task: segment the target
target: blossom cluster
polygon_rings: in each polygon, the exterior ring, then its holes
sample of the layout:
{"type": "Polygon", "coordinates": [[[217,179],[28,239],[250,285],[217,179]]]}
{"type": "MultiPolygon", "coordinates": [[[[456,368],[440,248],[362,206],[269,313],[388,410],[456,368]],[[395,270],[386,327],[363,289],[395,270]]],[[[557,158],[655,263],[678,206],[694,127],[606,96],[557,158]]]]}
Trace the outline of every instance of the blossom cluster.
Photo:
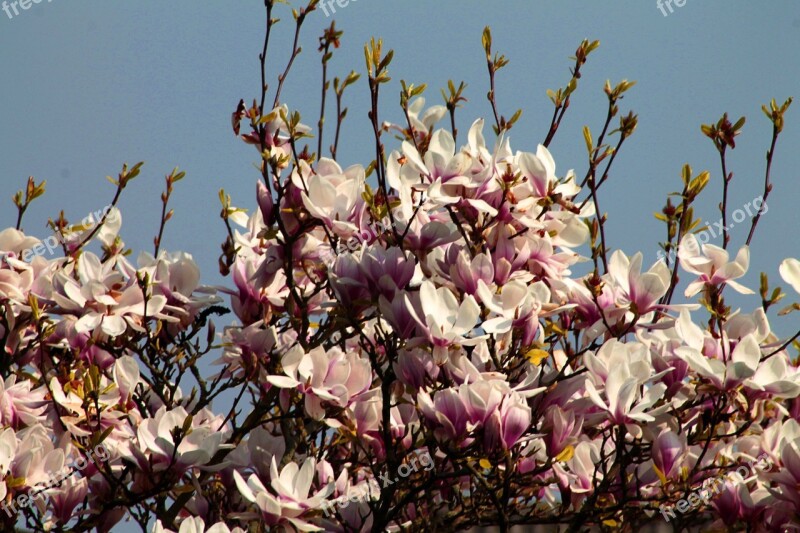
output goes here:
{"type": "Polygon", "coordinates": [[[17,511],[17,507],[24,507],[33,504],[37,498],[47,499],[47,489],[60,485],[67,479],[79,471],[83,470],[92,461],[95,454],[99,460],[108,460],[107,451],[101,443],[93,449],[87,451],[88,459],[80,455],[76,462],[66,465],[63,471],[57,473],[46,481],[41,481],[32,487],[33,491],[29,494],[19,494],[16,499],[2,504],[3,511],[11,518],[17,511]]]}
{"type": "MultiPolygon", "coordinates": [[[[304,479],[301,503],[289,487],[274,482],[285,474],[252,474],[249,483],[259,517],[274,524],[313,516],[320,499],[347,494],[349,487],[369,481],[371,460],[390,463],[426,447],[433,450],[436,476],[426,479],[438,499],[475,506],[482,496],[465,468],[498,465],[476,475],[489,479],[510,471],[509,491],[544,523],[570,510],[577,516],[589,506],[603,506],[612,517],[623,501],[635,500],[644,516],[654,516],[657,508],[764,453],[774,466],[745,484],[727,487],[701,512],[719,524],[774,528],[791,521],[796,508],[774,503],[798,501],[791,464],[798,447],[795,399],[800,395],[800,375],[783,342],[772,332],[764,308],[731,312],[706,327],[699,325],[701,304],[690,301],[699,294],[718,301],[726,287],[746,295],[754,292],[738,282],[749,268],[749,247],[743,246],[732,260],[727,251],[685,235],[679,253],[680,268],[690,277],[685,304],[664,304],[664,298],[674,281],[664,260],[645,269],[642,254],[611,253],[607,273],[576,275],[575,268],[587,259],[577,251],[590,240],[594,203],[577,201],[581,191],[572,170],[559,177],[550,151],[540,145],[535,152],[513,151],[507,136],[488,147],[480,119],[470,127],[467,143],[458,149],[449,130],[432,128],[443,113],[433,110],[424,124],[387,157],[386,180],[389,196],[383,200],[368,183],[362,166],[345,168],[324,157],[315,166],[302,159],[286,179],[280,203],[265,202],[266,185],[259,183],[260,210],[239,221],[232,304],[242,325],[226,329],[225,371],[238,376],[251,376],[284,399],[283,412],[299,409],[319,435],[337,434],[319,463],[309,456],[302,468],[317,471],[315,496],[306,496],[312,483],[304,479]],[[270,230],[278,217],[290,231],[291,242],[270,230]],[[337,243],[368,238],[361,248],[343,250],[337,243]],[[386,216],[394,221],[378,234],[371,230],[386,216]],[[273,479],[271,492],[258,479],[273,479]]],[[[369,529],[380,508],[365,505],[357,512],[341,511],[338,526],[326,516],[314,523],[324,528],[369,529]]],[[[416,500],[393,511],[390,526],[412,523],[431,512],[430,505],[416,500]]],[[[785,260],[780,271],[786,282],[800,289],[798,260],[785,260]]],[[[269,148],[269,153],[291,153],[288,139],[269,148]]],[[[288,129],[279,122],[271,131],[288,129]]]]}

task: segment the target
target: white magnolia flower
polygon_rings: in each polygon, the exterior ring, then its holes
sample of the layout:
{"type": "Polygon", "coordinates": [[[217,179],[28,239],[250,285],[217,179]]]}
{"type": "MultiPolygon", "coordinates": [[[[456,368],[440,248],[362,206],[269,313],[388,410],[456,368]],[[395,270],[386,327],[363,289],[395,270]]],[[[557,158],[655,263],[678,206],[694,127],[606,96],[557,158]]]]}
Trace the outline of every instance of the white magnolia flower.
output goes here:
{"type": "MultiPolygon", "coordinates": [[[[238,527],[233,528],[231,531],[224,522],[220,522],[206,529],[205,523],[203,519],[199,517],[191,517],[183,520],[177,533],[244,533],[244,530],[238,527]]],[[[159,519],[154,526],[153,533],[174,533],[173,530],[164,528],[159,519]]]]}
{"type": "Polygon", "coordinates": [[[447,354],[447,348],[451,345],[469,342],[465,337],[475,326],[479,318],[480,308],[475,300],[471,295],[467,295],[460,304],[453,293],[445,287],[436,288],[434,284],[427,280],[422,283],[420,290],[420,297],[424,320],[420,319],[409,298],[405,295],[407,309],[412,316],[426,332],[430,340],[434,345],[434,357],[437,362],[445,361],[447,354]]]}
{"type": "Polygon", "coordinates": [[[662,398],[667,387],[662,383],[651,383],[668,371],[653,374],[653,367],[647,348],[639,342],[623,343],[612,339],[604,344],[596,356],[590,352],[586,354],[586,365],[592,377],[586,381],[586,392],[593,403],[608,413],[607,418],[615,424],[627,424],[629,431],[638,435],[642,430],[635,422],[650,422],[654,420],[654,412],[647,412],[662,398]],[[602,397],[598,388],[602,384],[602,397]]]}
{"type": "Polygon", "coordinates": [[[142,331],[141,323],[144,317],[170,318],[160,314],[168,299],[162,295],[151,295],[146,300],[141,288],[135,283],[127,282],[121,273],[115,270],[112,262],[101,263],[99,258],[90,252],[84,252],[77,261],[78,280],[72,277],[65,271],[59,272],[56,277],[63,289],[53,294],[53,298],[63,309],[80,317],[75,326],[77,333],[86,332],[98,329],[110,336],[121,336],[128,327],[142,331]]]}
{"type": "Polygon", "coordinates": [[[301,196],[305,207],[312,216],[321,220],[336,233],[343,237],[350,237],[357,229],[356,225],[349,221],[362,194],[365,190],[365,169],[360,165],[354,165],[343,170],[335,161],[322,157],[317,167],[317,173],[311,175],[305,180],[308,193],[303,189],[301,196]]]}
{"type": "Polygon", "coordinates": [[[497,316],[483,322],[481,326],[487,333],[504,333],[510,330],[514,322],[526,318],[535,322],[541,317],[549,316],[567,308],[551,304],[551,292],[544,283],[539,281],[529,284],[516,280],[510,282],[504,285],[498,295],[494,293],[480,278],[477,283],[478,288],[476,292],[485,306],[497,316]]]}
{"type": "Polygon", "coordinates": [[[800,293],[800,260],[796,259],[786,259],[781,264],[779,270],[781,276],[785,282],[791,285],[796,292],[800,293]]]}
{"type": "Polygon", "coordinates": [[[660,298],[666,293],[670,283],[671,273],[665,263],[661,261],[657,262],[646,272],[642,274],[642,252],[636,253],[630,260],[622,251],[615,251],[610,258],[608,273],[613,286],[617,304],[623,307],[629,307],[640,315],[644,315],[655,309],[660,298]]]}
{"type": "Polygon", "coordinates": [[[433,127],[437,123],[444,117],[447,112],[446,106],[440,105],[434,105],[423,111],[426,102],[425,98],[420,96],[413,100],[408,107],[408,113],[413,129],[419,132],[427,134],[433,127]]]}
{"type": "Polygon", "coordinates": [[[167,411],[165,407],[161,407],[152,418],[147,419],[138,427],[138,438],[141,449],[149,454],[155,470],[169,468],[173,463],[183,467],[202,466],[207,465],[220,449],[232,446],[223,444],[228,434],[222,426],[222,417],[215,416],[205,408],[191,418],[184,408],[180,407],[167,411]]]}
{"type": "MultiPolygon", "coordinates": [[[[719,359],[707,357],[697,349],[687,346],[681,347],[675,350],[676,354],[687,362],[699,375],[708,379],[718,388],[722,390],[728,390],[755,376],[758,369],[761,356],[761,350],[754,334],[749,334],[738,342],[732,352],[728,357],[727,363],[719,359]]],[[[756,383],[763,382],[763,374],[756,379],[756,383]]],[[[757,386],[760,390],[763,387],[757,386]]],[[[771,369],[775,371],[780,369],[771,369]]]]}
{"type": "Polygon", "coordinates": [[[734,261],[729,263],[729,255],[727,251],[714,245],[706,244],[700,245],[695,236],[690,234],[681,241],[679,248],[678,255],[682,268],[688,272],[697,275],[698,279],[689,284],[685,292],[686,297],[690,297],[701,291],[705,285],[719,285],[726,284],[741,294],[753,294],[752,290],[734,281],[744,275],[749,267],[749,248],[744,245],[739,251],[734,261]]]}
{"type": "Polygon", "coordinates": [[[344,354],[339,348],[335,347],[327,351],[320,346],[307,353],[299,346],[295,346],[282,356],[281,363],[285,376],[271,375],[266,377],[268,382],[280,388],[297,388],[304,395],[306,412],[315,419],[321,419],[326,415],[321,401],[327,401],[346,408],[358,395],[366,391],[371,383],[371,367],[369,361],[355,353],[344,354]]]}
{"type": "Polygon", "coordinates": [[[234,471],[234,478],[239,491],[246,500],[255,503],[268,526],[274,526],[287,522],[300,531],[320,531],[323,529],[304,520],[302,515],[321,507],[327,496],[333,492],[334,486],[332,482],[309,498],[309,494],[317,462],[312,458],[306,459],[300,468],[297,463],[292,462],[286,465],[279,474],[274,456],[271,461],[270,474],[270,492],[255,474],[251,475],[246,482],[238,471],[234,471]]]}

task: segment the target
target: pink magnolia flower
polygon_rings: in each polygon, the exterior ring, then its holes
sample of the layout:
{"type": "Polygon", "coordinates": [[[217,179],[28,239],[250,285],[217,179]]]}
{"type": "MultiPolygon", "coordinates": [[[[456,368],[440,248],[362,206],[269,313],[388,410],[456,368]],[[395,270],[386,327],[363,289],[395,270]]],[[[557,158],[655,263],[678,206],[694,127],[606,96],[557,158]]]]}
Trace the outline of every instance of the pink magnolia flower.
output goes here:
{"type": "Polygon", "coordinates": [[[101,263],[98,257],[88,252],[84,252],[77,261],[78,280],[74,279],[62,272],[57,275],[61,291],[54,293],[53,297],[57,304],[67,312],[80,317],[75,326],[78,333],[99,329],[103,333],[110,336],[120,336],[129,328],[143,332],[142,324],[144,317],[170,319],[160,314],[168,299],[162,295],[149,295],[146,300],[142,290],[137,283],[127,282],[121,273],[114,270],[111,262],[101,263]]]}
{"type": "Polygon", "coordinates": [[[780,453],[780,461],[782,468],[776,473],[770,474],[770,478],[777,486],[777,490],[774,495],[780,500],[790,503],[794,508],[796,512],[800,509],[800,439],[796,438],[793,440],[785,441],[780,453]]]}
{"type": "MultiPolygon", "coordinates": [[[[556,164],[549,150],[542,145],[538,145],[536,154],[525,152],[520,152],[517,159],[523,179],[513,190],[514,194],[518,201],[529,198],[531,202],[537,201],[547,197],[553,192],[557,183],[555,172],[556,164]]],[[[562,193],[567,191],[561,190],[562,193]]]]}
{"type": "Polygon", "coordinates": [[[10,441],[10,434],[5,432],[3,442],[8,451],[13,450],[13,456],[8,469],[10,476],[24,480],[21,488],[25,487],[32,488],[38,484],[42,484],[39,488],[49,485],[52,479],[61,475],[65,476],[70,472],[65,467],[67,463],[67,455],[64,449],[55,446],[51,439],[51,431],[42,424],[37,424],[16,432],[15,437],[17,442],[15,450],[10,441]]]}
{"type": "Polygon", "coordinates": [[[575,446],[573,456],[567,460],[566,464],[556,463],[553,467],[559,487],[568,492],[572,503],[577,508],[592,491],[594,485],[603,480],[602,468],[598,468],[601,462],[600,449],[600,443],[593,441],[583,440],[575,446]]]}
{"type": "Polygon", "coordinates": [[[134,454],[138,456],[141,467],[146,470],[161,471],[173,468],[183,471],[192,467],[205,467],[211,469],[217,469],[226,465],[208,465],[220,449],[228,448],[232,445],[225,444],[229,431],[222,423],[224,418],[213,414],[208,409],[204,409],[192,418],[182,406],[169,410],[162,406],[152,418],[146,418],[138,428],[137,435],[139,448],[134,449],[134,454]]]}
{"type": "Polygon", "coordinates": [[[307,180],[307,193],[305,188],[301,194],[304,206],[312,216],[321,220],[335,233],[344,238],[350,238],[357,229],[355,224],[350,220],[358,203],[363,201],[361,196],[365,189],[365,171],[361,165],[355,165],[344,170],[334,161],[323,157],[317,166],[316,173],[310,175],[307,180]]]}
{"type": "Polygon", "coordinates": [[[427,150],[422,158],[414,145],[405,140],[402,146],[404,154],[415,171],[425,177],[430,186],[428,190],[429,198],[435,203],[447,204],[458,202],[458,198],[452,198],[445,194],[441,188],[445,185],[468,185],[471,180],[463,174],[472,166],[470,155],[462,152],[456,153],[456,147],[451,132],[440,128],[432,134],[427,150]]]}
{"type": "Polygon", "coordinates": [[[679,474],[680,467],[687,452],[688,451],[684,435],[679,435],[671,430],[665,429],[656,438],[652,444],[652,456],[653,464],[666,479],[672,479],[679,474]]]}
{"type": "Polygon", "coordinates": [[[656,262],[648,272],[641,273],[643,255],[639,252],[629,259],[622,252],[617,250],[612,255],[609,261],[608,277],[614,289],[617,304],[623,307],[630,307],[631,311],[641,316],[649,313],[658,307],[657,302],[667,292],[671,278],[671,273],[663,261],[656,262]]]}
{"type": "Polygon", "coordinates": [[[26,236],[23,232],[13,228],[6,228],[0,232],[0,252],[7,254],[11,254],[13,258],[21,258],[23,251],[32,247],[40,243],[40,240],[31,236],[26,236]]]}
{"type": "Polygon", "coordinates": [[[447,349],[452,345],[462,344],[472,342],[466,335],[470,333],[478,321],[480,309],[472,295],[467,295],[460,304],[451,291],[444,287],[437,288],[432,282],[427,280],[422,283],[420,290],[420,297],[423,319],[421,319],[406,295],[406,306],[411,314],[433,344],[433,355],[438,364],[442,362],[447,358],[447,349]]]}
{"type": "MultiPolygon", "coordinates": [[[[761,355],[761,350],[754,336],[750,334],[739,341],[728,355],[728,362],[714,358],[708,358],[697,350],[688,346],[679,348],[674,353],[683,358],[697,374],[707,379],[716,387],[722,390],[731,390],[746,380],[754,377],[758,368],[761,355]]],[[[763,388],[756,384],[756,389],[763,388]]]]}
{"type": "Polygon", "coordinates": [[[712,504],[723,523],[730,527],[734,527],[740,522],[756,524],[752,521],[760,522],[759,516],[766,506],[765,498],[769,496],[766,491],[756,491],[756,500],[745,482],[724,481],[724,485],[719,495],[713,500],[712,504]]]}
{"type": "Polygon", "coordinates": [[[651,422],[655,420],[653,413],[648,412],[663,396],[667,386],[662,383],[652,383],[660,376],[653,371],[648,352],[638,343],[623,343],[612,339],[604,344],[596,356],[590,353],[586,354],[586,366],[591,370],[591,379],[586,380],[586,392],[593,403],[607,413],[606,418],[614,424],[628,424],[628,429],[638,435],[642,430],[637,424],[643,422],[651,422]],[[602,395],[596,388],[602,384],[602,395]]]}
{"type": "Polygon", "coordinates": [[[565,410],[558,408],[546,409],[544,431],[545,435],[543,438],[547,446],[548,454],[552,457],[556,457],[565,449],[569,446],[573,446],[577,443],[583,428],[583,417],[572,410],[565,410]]]}
{"type": "Polygon", "coordinates": [[[411,101],[408,107],[408,113],[412,127],[417,133],[426,134],[447,114],[447,108],[443,105],[435,105],[425,108],[426,98],[419,96],[411,101]]]}
{"type": "MultiPolygon", "coordinates": [[[[262,117],[260,123],[264,125],[265,130],[264,141],[267,153],[277,161],[281,162],[284,167],[288,165],[288,159],[291,155],[288,127],[283,117],[288,115],[289,111],[288,106],[284,105],[278,106],[262,117]]],[[[256,146],[261,151],[261,141],[259,133],[254,130],[250,133],[241,135],[241,138],[245,143],[256,146]]],[[[297,132],[307,133],[311,131],[311,128],[303,124],[299,124],[295,127],[297,132]]]]}
{"type": "Polygon", "coordinates": [[[400,350],[397,361],[394,365],[397,376],[404,383],[416,389],[420,389],[426,384],[426,380],[430,379],[435,380],[439,374],[439,366],[436,365],[431,355],[427,352],[423,350],[400,350]]]}
{"type": "Polygon", "coordinates": [[[531,409],[518,393],[513,392],[504,399],[500,410],[494,410],[487,421],[484,436],[484,442],[487,449],[501,448],[506,451],[514,446],[531,426],[531,409]]]}
{"type": "Polygon", "coordinates": [[[344,354],[337,346],[326,352],[321,346],[307,353],[297,346],[290,350],[283,356],[281,364],[285,372],[285,376],[271,375],[266,378],[270,383],[280,388],[296,388],[304,395],[306,412],[317,420],[326,417],[323,402],[330,402],[337,406],[346,407],[360,395],[368,390],[372,382],[372,373],[369,361],[354,353],[344,354]]]}
{"type": "Polygon", "coordinates": [[[535,334],[539,327],[539,318],[548,317],[570,308],[572,305],[560,306],[556,303],[551,302],[552,297],[551,292],[545,284],[539,281],[527,285],[517,280],[509,282],[496,291],[490,290],[483,281],[479,279],[477,294],[484,306],[491,311],[493,316],[481,324],[482,329],[488,333],[506,333],[513,327],[524,332],[523,339],[523,344],[530,344],[533,340],[535,334]]]}
{"type": "Polygon", "coordinates": [[[468,429],[469,414],[463,398],[457,389],[449,388],[435,392],[433,399],[426,391],[421,391],[417,396],[417,401],[420,409],[428,422],[434,425],[436,434],[442,439],[459,441],[464,437],[468,429]]]}
{"type": "Polygon", "coordinates": [[[262,426],[255,429],[238,446],[227,455],[226,460],[239,469],[252,468],[262,479],[269,479],[269,466],[273,457],[281,461],[285,452],[285,441],[275,428],[267,428],[262,426]]]}
{"type": "Polygon", "coordinates": [[[257,183],[257,199],[262,219],[265,224],[271,224],[274,211],[274,202],[272,197],[263,181],[259,180],[257,183]]]}
{"type": "Polygon", "coordinates": [[[457,253],[449,268],[449,273],[453,282],[458,289],[469,295],[476,295],[479,281],[483,281],[486,285],[492,285],[494,278],[494,267],[490,258],[487,254],[481,253],[476,255],[471,260],[465,250],[458,250],[454,247],[450,248],[457,253]]]}
{"type": "Polygon", "coordinates": [[[734,261],[729,263],[729,255],[727,251],[710,244],[700,245],[694,235],[690,234],[683,239],[679,247],[678,256],[682,269],[699,277],[689,285],[684,293],[688,297],[695,296],[705,285],[718,286],[724,284],[728,285],[741,294],[753,294],[753,291],[735,281],[743,276],[749,268],[749,247],[743,246],[739,251],[734,261]]]}
{"type": "Polygon", "coordinates": [[[413,257],[396,247],[385,249],[379,246],[373,246],[365,249],[361,257],[361,268],[369,284],[371,290],[378,292],[388,299],[392,299],[398,290],[406,287],[415,275],[416,266],[413,257]]]}
{"type": "Polygon", "coordinates": [[[268,526],[291,525],[299,531],[323,531],[320,527],[314,525],[303,515],[309,515],[320,508],[327,496],[331,494],[334,488],[332,482],[309,497],[317,462],[312,458],[305,459],[301,468],[297,463],[290,462],[279,472],[274,456],[270,467],[270,491],[254,473],[246,481],[238,471],[234,471],[234,477],[238,490],[246,500],[255,504],[259,512],[256,516],[262,518],[268,526]]]}
{"type": "Polygon", "coordinates": [[[47,408],[47,401],[45,397],[47,391],[45,387],[33,388],[32,382],[28,380],[17,381],[17,376],[11,374],[4,382],[0,382],[0,421],[3,425],[18,428],[44,422],[43,415],[47,408]]]}
{"type": "Polygon", "coordinates": [[[52,508],[53,514],[57,522],[63,525],[67,524],[73,517],[76,509],[87,496],[89,492],[89,484],[86,477],[78,478],[71,476],[58,486],[51,487],[46,491],[47,499],[47,505],[42,504],[41,507],[52,508]]]}
{"type": "Polygon", "coordinates": [[[474,425],[483,424],[500,406],[504,399],[508,390],[508,386],[505,382],[498,380],[486,380],[482,379],[480,380],[463,384],[459,388],[459,393],[464,401],[469,418],[470,423],[474,425]]]}
{"type": "Polygon", "coordinates": [[[263,318],[271,306],[277,309],[282,309],[289,294],[284,271],[280,266],[281,260],[276,248],[271,248],[265,255],[258,255],[252,252],[238,255],[232,269],[232,274],[235,290],[227,289],[221,291],[231,295],[233,310],[242,322],[247,325],[263,318]]]}
{"type": "Polygon", "coordinates": [[[140,276],[144,274],[148,274],[153,295],[159,295],[167,298],[161,313],[177,317],[183,326],[189,325],[200,310],[221,301],[213,288],[200,285],[200,271],[191,255],[183,252],[173,253],[161,251],[157,258],[144,252],[139,255],[138,262],[139,268],[135,271],[130,270],[125,273],[130,277],[135,278],[137,271],[140,276]]]}
{"type": "Polygon", "coordinates": [[[62,383],[55,377],[50,380],[49,387],[53,401],[65,412],[59,416],[60,422],[71,436],[75,438],[90,437],[98,428],[112,430],[106,444],[113,447],[121,441],[126,441],[132,437],[134,432],[130,422],[138,422],[141,418],[135,409],[128,414],[127,397],[121,397],[121,389],[129,393],[134,381],[138,382],[138,374],[134,375],[132,369],[123,370],[122,367],[130,363],[130,356],[123,356],[127,358],[116,372],[122,386],[107,378],[104,374],[100,374],[98,385],[99,393],[94,401],[87,402],[83,387],[71,382],[62,383]]]}

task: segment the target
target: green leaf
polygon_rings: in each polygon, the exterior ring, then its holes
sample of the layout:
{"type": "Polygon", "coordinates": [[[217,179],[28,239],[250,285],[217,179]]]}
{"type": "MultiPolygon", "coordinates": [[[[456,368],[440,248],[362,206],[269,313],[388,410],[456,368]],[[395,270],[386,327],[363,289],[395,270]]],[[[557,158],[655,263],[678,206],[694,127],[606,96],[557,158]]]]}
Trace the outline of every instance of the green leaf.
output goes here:
{"type": "Polygon", "coordinates": [[[585,125],[583,128],[583,134],[587,149],[588,154],[589,152],[590,158],[594,149],[593,144],[593,138],[589,126],[585,125]]]}

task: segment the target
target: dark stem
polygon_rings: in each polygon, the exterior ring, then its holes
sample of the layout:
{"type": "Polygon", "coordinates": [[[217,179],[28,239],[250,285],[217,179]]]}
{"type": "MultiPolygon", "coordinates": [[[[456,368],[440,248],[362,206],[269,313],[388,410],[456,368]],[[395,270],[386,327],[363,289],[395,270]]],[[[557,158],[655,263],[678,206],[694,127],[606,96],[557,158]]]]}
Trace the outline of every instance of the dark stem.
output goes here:
{"type": "Polygon", "coordinates": [[[764,193],[761,200],[761,206],[758,212],[752,220],[750,231],[745,245],[750,245],[752,240],[758,223],[765,210],[767,199],[772,189],[772,184],[770,183],[771,169],[776,143],[780,132],[777,126],[773,125],[773,133],[770,148],[768,151],[766,156],[767,162],[765,174],[765,178],[764,193]]]}

